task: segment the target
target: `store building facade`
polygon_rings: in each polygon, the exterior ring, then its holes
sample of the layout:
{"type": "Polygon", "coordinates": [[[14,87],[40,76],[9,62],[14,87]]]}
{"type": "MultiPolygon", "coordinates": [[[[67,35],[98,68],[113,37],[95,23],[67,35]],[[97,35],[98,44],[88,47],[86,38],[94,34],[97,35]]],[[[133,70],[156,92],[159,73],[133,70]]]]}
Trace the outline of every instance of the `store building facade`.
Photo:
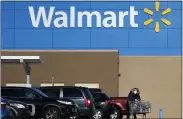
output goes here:
{"type": "MultiPolygon", "coordinates": [[[[127,96],[129,90],[134,87],[139,87],[143,98],[152,102],[153,111],[149,116],[157,119],[159,108],[164,108],[164,118],[181,118],[181,76],[182,20],[182,1],[162,1],[158,2],[152,1],[145,1],[141,2],[135,1],[80,1],[75,2],[67,1],[46,1],[38,2],[34,1],[24,2],[20,1],[18,2],[3,1],[1,7],[2,11],[1,16],[1,24],[2,55],[40,55],[43,64],[32,66],[31,82],[33,86],[47,85],[51,85],[53,78],[55,85],[80,85],[101,88],[111,96],[127,96]]],[[[25,75],[21,65],[16,65],[2,64],[2,85],[11,85],[16,84],[23,85],[25,82],[25,75]]]]}

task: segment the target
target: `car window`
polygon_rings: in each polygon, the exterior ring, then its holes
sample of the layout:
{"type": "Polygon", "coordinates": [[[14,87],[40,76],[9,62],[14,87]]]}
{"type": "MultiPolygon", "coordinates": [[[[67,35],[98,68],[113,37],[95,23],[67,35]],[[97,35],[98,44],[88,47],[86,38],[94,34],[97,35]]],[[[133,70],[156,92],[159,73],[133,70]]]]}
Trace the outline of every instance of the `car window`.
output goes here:
{"type": "Polygon", "coordinates": [[[63,93],[63,97],[83,97],[83,95],[79,89],[73,88],[64,88],[63,93]]]}
{"type": "Polygon", "coordinates": [[[102,90],[100,89],[91,89],[93,88],[89,89],[91,92],[96,93],[94,92],[98,93],[96,92],[102,92],[102,90]]]}
{"type": "Polygon", "coordinates": [[[49,96],[50,97],[59,98],[60,92],[60,90],[58,89],[42,89],[42,92],[49,96]]]}
{"type": "Polygon", "coordinates": [[[36,88],[31,88],[34,90],[44,97],[48,97],[45,93],[40,90],[36,88]]]}
{"type": "Polygon", "coordinates": [[[1,96],[15,97],[19,97],[19,90],[21,89],[1,89],[1,96]]]}
{"type": "Polygon", "coordinates": [[[83,89],[84,92],[86,96],[86,98],[90,98],[88,99],[94,100],[93,96],[89,90],[90,89],[85,88],[87,89],[83,89]]]}
{"type": "Polygon", "coordinates": [[[96,102],[102,102],[108,100],[110,100],[110,96],[109,98],[105,93],[93,93],[93,95],[95,99],[96,102]]]}
{"type": "Polygon", "coordinates": [[[21,90],[20,93],[20,97],[22,97],[32,99],[39,99],[41,97],[33,91],[28,89],[23,89],[25,90],[21,90]]]}

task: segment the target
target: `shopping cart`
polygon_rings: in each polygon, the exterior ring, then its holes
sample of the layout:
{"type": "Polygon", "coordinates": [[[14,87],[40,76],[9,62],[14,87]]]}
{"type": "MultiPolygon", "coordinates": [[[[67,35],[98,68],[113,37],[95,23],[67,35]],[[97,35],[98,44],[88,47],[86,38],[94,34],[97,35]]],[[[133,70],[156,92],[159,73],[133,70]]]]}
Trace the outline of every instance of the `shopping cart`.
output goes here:
{"type": "Polygon", "coordinates": [[[129,101],[129,104],[130,110],[129,110],[131,115],[134,114],[141,114],[144,116],[142,117],[146,119],[146,115],[147,113],[151,113],[151,103],[147,101],[143,100],[139,101],[129,101]]]}

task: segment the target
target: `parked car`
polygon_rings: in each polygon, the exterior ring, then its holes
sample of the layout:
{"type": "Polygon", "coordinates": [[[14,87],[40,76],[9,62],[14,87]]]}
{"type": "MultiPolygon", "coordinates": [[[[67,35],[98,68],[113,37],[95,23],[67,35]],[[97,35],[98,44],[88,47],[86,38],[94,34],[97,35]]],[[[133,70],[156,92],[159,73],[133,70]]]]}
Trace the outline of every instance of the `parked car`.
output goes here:
{"type": "Polygon", "coordinates": [[[116,112],[115,113],[121,112],[120,113],[120,118],[122,118],[124,117],[122,116],[127,114],[127,110],[126,110],[128,98],[126,97],[111,97],[113,104],[114,102],[114,107],[116,112]]]}
{"type": "Polygon", "coordinates": [[[119,112],[115,114],[114,111],[114,104],[113,104],[111,99],[107,94],[99,92],[95,93],[93,92],[92,94],[94,98],[95,101],[96,111],[95,115],[92,117],[95,119],[112,118],[110,119],[119,119],[120,115],[120,113],[119,112]]]}
{"type": "Polygon", "coordinates": [[[30,117],[30,111],[28,105],[22,102],[18,101],[10,100],[6,99],[2,99],[5,101],[9,103],[10,109],[11,110],[13,115],[15,119],[24,119],[30,117]]]}
{"type": "Polygon", "coordinates": [[[14,119],[14,115],[13,115],[11,110],[10,109],[10,105],[6,99],[5,101],[2,97],[1,100],[1,119],[14,119]]]}
{"type": "MultiPolygon", "coordinates": [[[[119,114],[120,114],[120,118],[122,118],[124,114],[125,116],[127,113],[126,109],[127,103],[127,97],[110,97],[114,106],[114,110],[112,116],[111,114],[112,117],[110,118],[114,118],[117,117],[117,119],[119,114]]],[[[98,88],[90,88],[89,90],[94,93],[104,93],[102,89],[98,88]]]]}
{"type": "Polygon", "coordinates": [[[31,112],[30,116],[32,117],[48,119],[52,119],[69,118],[74,118],[77,112],[77,108],[74,102],[70,100],[63,99],[53,98],[48,97],[48,96],[39,90],[35,88],[25,87],[2,87],[1,90],[1,95],[4,99],[5,98],[12,100],[20,101],[26,103],[29,107],[31,112]]]}
{"type": "Polygon", "coordinates": [[[76,104],[78,108],[79,115],[77,116],[82,117],[92,117],[95,112],[95,109],[94,100],[91,93],[90,92],[88,88],[84,87],[67,86],[48,86],[46,87],[40,87],[39,89],[49,96],[49,97],[53,97],[60,98],[69,99],[73,100],[76,104]]]}
{"type": "Polygon", "coordinates": [[[98,92],[103,93],[103,90],[99,88],[89,88],[90,92],[98,92]]]}

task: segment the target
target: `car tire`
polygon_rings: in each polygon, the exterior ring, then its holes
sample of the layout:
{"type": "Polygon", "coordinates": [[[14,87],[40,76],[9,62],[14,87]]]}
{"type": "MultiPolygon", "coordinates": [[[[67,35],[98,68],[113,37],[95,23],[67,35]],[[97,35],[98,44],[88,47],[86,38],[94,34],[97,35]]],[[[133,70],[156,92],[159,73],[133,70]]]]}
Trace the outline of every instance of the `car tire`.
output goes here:
{"type": "Polygon", "coordinates": [[[110,119],[119,119],[121,116],[120,110],[119,110],[115,108],[114,109],[114,110],[112,114],[110,115],[110,119]]]}
{"type": "Polygon", "coordinates": [[[60,119],[61,118],[61,114],[59,110],[57,108],[53,107],[49,107],[45,109],[44,114],[44,119],[60,119]]]}
{"type": "Polygon", "coordinates": [[[93,119],[103,119],[104,114],[102,110],[100,109],[96,109],[95,112],[94,116],[93,114],[93,119]]]}

